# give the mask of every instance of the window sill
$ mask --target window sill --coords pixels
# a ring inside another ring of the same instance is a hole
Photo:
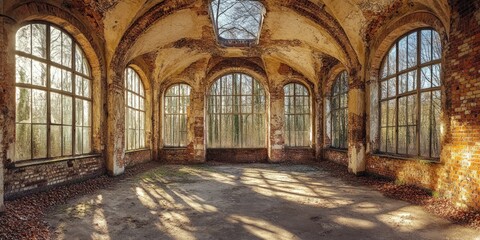
[[[72,160],[76,160],[88,158],[100,157],[103,155],[99,154],[90,154],[86,155],[75,156],[63,157],[56,158],[42,159],[28,160],[24,160],[17,162],[12,163],[6,168],[12,169],[25,167],[39,165],[54,163]]]
[[[334,152],[348,153],[348,149],[343,149],[330,147],[325,150],[327,150],[336,151]]]
[[[370,155],[383,158],[387,158],[399,160],[408,161],[415,161],[428,164],[442,164],[442,163],[439,158],[435,159],[431,159],[418,157],[412,157],[397,155],[381,153],[373,153]]]
[[[151,149],[147,148],[140,148],[142,149],[137,149],[129,150],[125,151],[126,154],[131,153],[133,153],[145,151],[149,151]]]
[[[285,146],[284,149],[287,150],[313,150],[313,147],[305,146],[294,147],[290,146]]]

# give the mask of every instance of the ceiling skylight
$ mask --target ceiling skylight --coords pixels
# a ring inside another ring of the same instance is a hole
[[[259,43],[258,41],[265,11],[264,7],[260,2],[251,0],[213,0],[211,3],[211,14],[214,27],[219,43],[226,46],[248,46]]]

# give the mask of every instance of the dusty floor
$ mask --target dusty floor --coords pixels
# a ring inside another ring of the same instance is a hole
[[[47,214],[46,220],[52,227],[58,239],[271,239],[463,239],[480,239],[480,232],[456,225],[427,213],[420,207],[384,197],[379,193],[367,187],[348,184],[315,167],[303,165],[279,165],[253,164],[246,165],[194,166],[160,166],[136,177],[129,178],[111,188],[78,198],[54,209]]]

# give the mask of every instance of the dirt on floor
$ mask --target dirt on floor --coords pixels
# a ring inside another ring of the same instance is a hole
[[[344,181],[319,167],[303,165],[284,165],[250,164],[240,165],[158,166],[142,174],[122,179],[116,184],[69,201],[48,211],[44,219],[53,229],[54,237],[60,239],[320,239],[480,239],[480,231],[460,226],[426,212],[422,208],[405,202],[384,197],[381,193],[362,185]]]

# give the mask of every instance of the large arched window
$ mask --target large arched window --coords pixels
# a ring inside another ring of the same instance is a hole
[[[265,138],[265,93],[263,88],[253,77],[240,73],[233,73],[224,76],[217,80],[211,87],[208,97],[208,146],[212,148],[264,148],[266,143]]]
[[[311,136],[310,104],[310,100],[308,91],[306,87],[300,84],[294,83],[284,85],[284,94],[285,116],[285,145],[292,147],[307,147],[311,145]]]
[[[48,23],[31,23],[20,28],[16,34],[16,155],[16,160],[43,159],[48,158],[86,154],[91,152],[91,108],[92,104],[91,95],[91,78],[89,65],[80,46],[73,40],[71,36],[60,28]]]
[[[140,77],[136,71],[128,66],[125,71],[125,97],[126,105],[125,119],[126,141],[126,150],[136,150],[140,149],[145,148],[145,93],[143,84]]]
[[[187,125],[187,111],[190,101],[190,95],[191,89],[189,85],[183,84],[177,84],[172,86],[166,91],[165,96],[164,129],[164,143],[166,147],[183,147],[187,146],[188,142],[187,135],[188,130]]]
[[[348,126],[348,76],[346,71],[342,71],[336,78],[332,88],[331,101],[331,140],[332,138],[331,145],[332,147],[341,149],[345,149],[349,146],[347,142]]]
[[[429,29],[419,29],[408,34],[400,39],[392,46],[383,62],[380,78],[380,152],[404,155],[415,157],[438,158],[440,153],[440,124],[441,102],[441,62],[442,50],[440,36],[436,31]]]

